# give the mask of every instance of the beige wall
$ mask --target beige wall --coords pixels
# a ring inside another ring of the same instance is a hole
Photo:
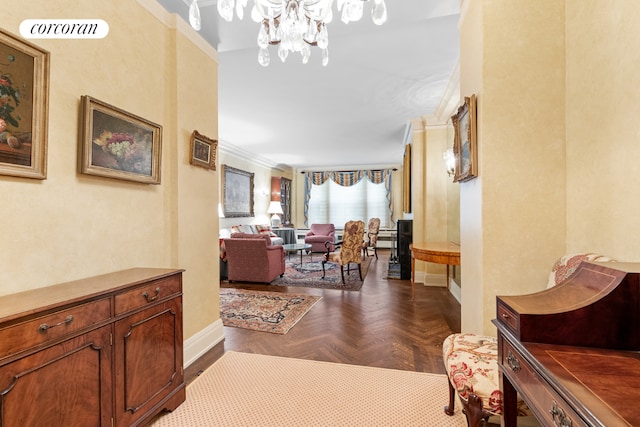
[[[633,2],[625,1],[604,4],[596,0],[558,2],[554,0],[534,2],[523,0],[508,2],[466,0],[461,21],[461,94],[478,93],[478,112],[479,178],[461,185],[461,235],[463,268],[462,307],[462,330],[466,331],[496,334],[490,320],[495,317],[495,295],[522,294],[543,289],[554,259],[566,253],[594,251],[626,261],[640,261],[640,223],[637,219],[638,190],[636,160],[640,154],[635,105],[640,93],[639,77],[632,54],[640,40],[636,26],[640,13]]]
[[[565,252],[566,226],[565,135],[564,113],[565,99],[565,75],[564,2],[549,0],[534,2],[523,0],[506,2],[470,0],[464,6],[461,21],[461,96],[478,95],[478,149],[479,177],[461,185],[462,331],[496,334],[491,321],[495,316],[495,296],[502,294],[522,294],[542,289],[554,260]]]
[[[208,236],[217,234],[218,220],[214,210],[218,185],[218,174],[189,166],[187,154],[190,134],[193,129],[217,139],[217,63],[215,51],[197,48],[185,35],[192,31],[161,10],[155,1],[143,0],[137,3],[130,0],[92,1],[4,0],[1,27],[17,36],[20,21],[31,18],[93,18],[106,20],[110,27],[109,36],[100,40],[37,40],[33,42],[51,52],[48,154],[48,179],[41,181],[0,176],[0,195],[4,220],[0,221],[3,255],[0,259],[0,294],[6,294],[138,266],[185,268],[184,287],[185,339],[219,318],[217,307],[217,264],[210,261],[217,256],[217,247]],[[77,150],[80,96],[86,94],[163,125],[162,185],[147,185],[77,174]]]
[[[640,78],[636,52],[640,42],[640,31],[638,27],[640,12],[637,2],[622,0],[606,2],[590,0],[577,2],[566,1],[567,76],[566,103],[567,154],[567,252],[592,251],[602,253],[624,261],[640,261],[640,221],[638,217],[640,194],[638,160],[640,156],[638,109],[640,98]]]
[[[414,120],[414,132],[412,144],[412,192],[413,242],[435,242],[448,240],[448,183],[452,180],[447,174],[443,154],[451,145],[449,140],[450,134],[446,125],[425,125],[425,121]],[[415,260],[415,278],[416,282],[439,286],[446,286],[445,277],[446,267],[443,265]]]

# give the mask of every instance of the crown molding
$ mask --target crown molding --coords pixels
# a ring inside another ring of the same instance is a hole
[[[287,170],[283,165],[273,162],[263,157],[259,156],[252,152],[244,149],[222,140],[219,140],[218,145],[218,150],[223,153],[237,157],[263,167],[280,170],[283,171]]]
[[[433,114],[424,117],[425,123],[429,126],[441,126],[446,125],[459,106],[460,102],[460,75],[459,60],[455,66],[450,76],[449,81],[438,106]]]
[[[138,4],[150,13],[168,28],[175,30],[187,38],[197,47],[205,53],[209,57],[217,63],[219,63],[218,53],[199,33],[192,29],[190,25],[186,22],[177,14],[168,12],[155,0],[136,0]]]

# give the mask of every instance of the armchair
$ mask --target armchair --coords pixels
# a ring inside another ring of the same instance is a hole
[[[334,224],[311,224],[310,229],[305,236],[305,244],[312,244],[311,252],[324,252],[328,249],[325,246],[325,242],[330,242],[330,251],[334,250],[333,242],[335,244],[335,228]]]
[[[365,234],[365,239],[362,246],[363,256],[368,256],[370,250],[373,250],[376,259],[378,259],[377,250],[377,246],[378,236],[380,225],[380,218],[371,218],[368,224],[367,230]]]
[[[342,282],[344,285],[344,267],[346,264],[348,275],[350,263],[357,264],[360,280],[363,281],[361,268],[362,256],[361,250],[364,233],[364,221],[347,221],[344,228],[343,241],[333,245],[327,242],[326,248],[327,252],[324,256],[322,261],[323,279],[325,276],[325,266],[326,262],[333,262],[340,265]],[[333,253],[331,252],[339,247],[339,252]]]
[[[282,245],[272,245],[269,236],[261,235],[249,235],[241,233],[232,234],[232,238],[224,239],[228,268],[227,277],[229,281],[237,281],[269,283],[279,276],[283,275],[285,271],[285,254]]]

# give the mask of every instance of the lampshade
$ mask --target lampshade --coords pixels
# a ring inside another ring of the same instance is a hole
[[[222,203],[218,203],[218,212],[219,218],[223,218],[225,217],[223,208]]]
[[[267,211],[267,213],[274,214],[282,214],[283,212],[281,205],[279,201],[271,201]]]

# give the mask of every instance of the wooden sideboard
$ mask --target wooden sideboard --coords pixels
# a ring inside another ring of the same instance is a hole
[[[183,367],[182,285],[182,270],[136,268],[0,297],[0,427],[64,426],[69,427],[106,426],[139,426],[164,409],[173,410],[185,400],[185,389]]]
[[[527,295],[497,297],[497,317],[494,322],[498,329],[498,357],[504,401],[503,425],[508,427],[517,425],[516,402],[518,392],[542,425],[562,427],[595,426],[640,426],[640,414],[634,404],[640,399],[640,274],[640,264],[628,263],[594,263],[582,262],[573,275],[560,285],[540,292]]]

